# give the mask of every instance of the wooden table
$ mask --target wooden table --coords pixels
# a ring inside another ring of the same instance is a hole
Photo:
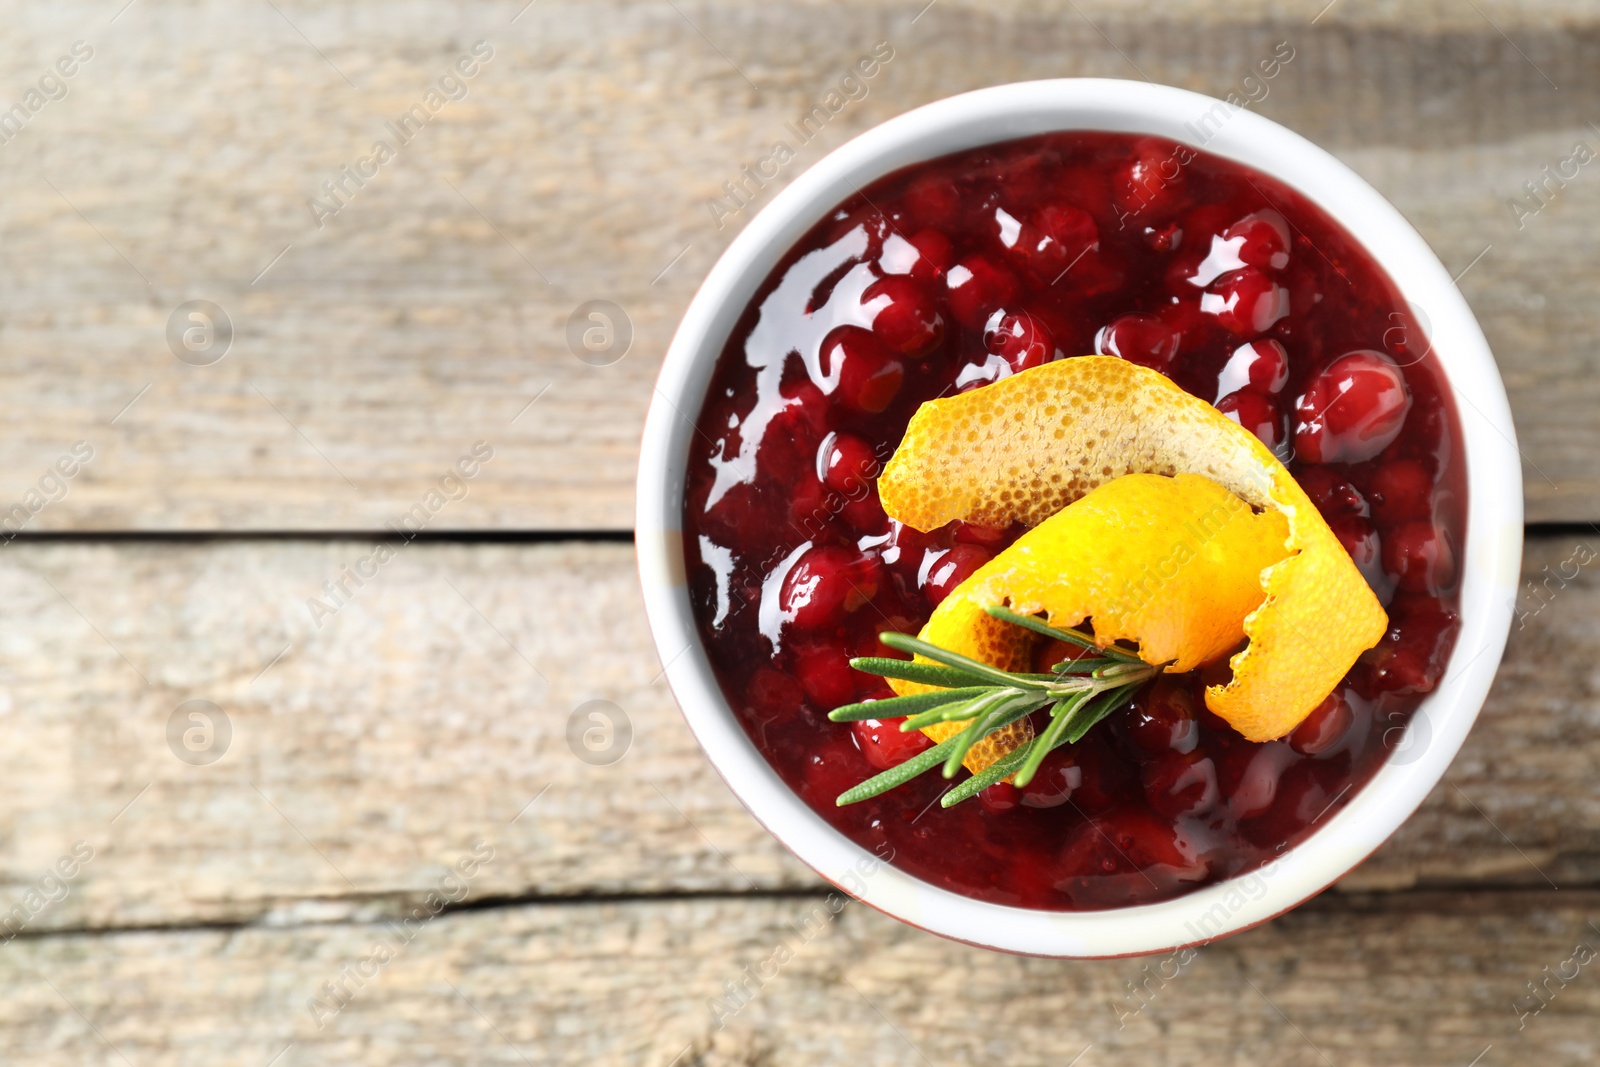
[[[1,137],[0,506],[21,533],[0,545],[1,877],[0,1058],[9,1063],[248,1065],[439,1063],[801,1064],[1588,1064],[1600,1057],[1600,981],[1576,946],[1600,946],[1599,591],[1593,568],[1527,602],[1488,707],[1446,779],[1398,835],[1335,890],[1254,932],[1208,947],[1176,978],[1150,978],[1155,961],[1064,963],[1003,956],[942,942],[852,904],[803,944],[793,926],[822,902],[824,887],[751,821],[698,752],[666,690],[642,620],[629,534],[636,441],[662,350],[698,280],[749,215],[706,206],[880,40],[895,57],[783,172],[780,183],[853,134],[916,104],[994,82],[1063,75],[1142,77],[1224,95],[1282,40],[1296,53],[1256,107],[1332,149],[1399,205],[1459,278],[1500,359],[1526,458],[1529,581],[1600,541],[1600,301],[1595,300],[1600,163],[1531,200],[1523,187],[1600,133],[1600,11],[1572,0],[1147,2],[726,3],[173,2],[105,0],[16,9],[0,22],[0,96],[25,106]],[[615,702],[631,722],[632,750],[612,767],[581,763],[564,740],[569,712],[591,698]],[[624,307],[635,335],[625,358],[602,368],[575,359],[564,334],[573,308],[595,298]],[[478,440],[494,453],[409,543],[389,532]],[[798,946],[776,979],[718,1025],[713,1002],[782,943]],[[219,334],[168,345],[176,308],[195,299],[221,306],[233,331],[224,356]],[[387,539],[399,549],[360,586],[342,576]],[[68,480],[48,476],[78,441],[93,454]],[[461,99],[426,97],[464,56]],[[343,578],[350,593],[332,613],[307,606]],[[423,106],[404,144],[387,125]]]

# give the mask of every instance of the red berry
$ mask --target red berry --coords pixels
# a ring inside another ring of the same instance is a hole
[[[901,732],[900,727],[903,717],[884,720],[870,719],[851,722],[852,735],[856,745],[874,769],[881,771],[890,769],[933,746],[934,742],[920,730]]]
[[[1424,592],[1436,596],[1454,585],[1456,578],[1456,556],[1447,535],[1430,520],[1412,520],[1389,530],[1384,539],[1383,558],[1385,570],[1396,578],[1401,589],[1410,592]]]
[[[1056,348],[1049,332],[1038,319],[1026,312],[1013,312],[997,311],[990,318],[984,331],[984,344],[989,351],[1004,358],[1015,373],[1038,366],[1053,359],[1056,354]]]
[[[1099,233],[1093,217],[1086,211],[1070,205],[1053,205],[1045,208],[1023,224],[1015,242],[1009,246],[1012,258],[1037,281],[1045,285],[1053,284],[1076,263],[1091,256],[1099,245]]]
[[[1143,768],[1142,776],[1146,803],[1159,814],[1172,819],[1203,814],[1215,808],[1220,798],[1215,763],[1199,750],[1187,753],[1169,752],[1161,755]]]
[[[820,546],[808,549],[792,566],[782,584],[778,606],[786,620],[800,630],[814,630],[837,623],[844,614],[855,611],[877,594],[881,568],[879,561],[850,548],[835,546]]]
[[[949,306],[956,321],[968,329],[976,331],[982,328],[992,313],[1013,300],[1017,291],[1017,282],[1009,272],[984,256],[971,256],[951,268],[946,275]]]
[[[1180,341],[1179,334],[1167,323],[1157,316],[1141,314],[1128,314],[1120,317],[1101,329],[1096,335],[1095,346],[1098,353],[1115,356],[1161,372],[1167,371],[1177,353]]]
[[[1396,439],[1413,402],[1401,371],[1387,355],[1371,350],[1357,350],[1338,358],[1316,375],[1296,402],[1295,450],[1302,460],[1314,463],[1358,463],[1374,458]]]
[[[941,230],[925,229],[914,234],[907,240],[918,255],[908,270],[912,277],[925,284],[934,283],[941,279],[954,262],[954,250],[950,240]]]
[[[818,476],[828,487],[853,497],[870,489],[881,468],[874,452],[865,440],[849,433],[830,433],[823,441],[817,452]]]
[[[1026,807],[1044,809],[1065,805],[1082,782],[1082,770],[1076,765],[1067,747],[1053,751],[1045,757],[1034,776],[1026,786],[1020,787],[1020,803]]]
[[[890,275],[872,284],[863,292],[862,303],[873,314],[872,330],[891,350],[909,356],[920,356],[933,348],[943,336],[943,320],[932,297],[920,283],[905,275]]]
[[[955,520],[947,527],[950,531],[953,542],[976,545],[991,551],[996,551],[1015,538],[1013,531],[1009,528],[992,527]]]
[[[957,587],[992,558],[991,553],[974,545],[956,544],[927,567],[927,572],[923,582],[923,589],[931,605],[936,606]]]
[[[1251,390],[1243,390],[1226,395],[1215,405],[1217,410],[1252,433],[1269,449],[1278,451],[1286,445],[1288,430],[1286,419],[1274,401],[1267,395]]]
[[[993,812],[1005,812],[1015,808],[1021,803],[1021,793],[1012,783],[1002,781],[985,788],[978,793],[978,800],[985,810]]]
[[[1201,297],[1200,309],[1203,313],[1214,316],[1219,325],[1235,335],[1251,335],[1263,333],[1289,312],[1288,292],[1255,267],[1248,266],[1228,273],[1215,281]]]
[[[1117,205],[1125,215],[1139,216],[1147,212],[1162,214],[1178,206],[1181,201],[1180,187],[1183,183],[1183,149],[1174,143],[1153,138],[1143,139],[1134,146],[1133,157],[1112,181],[1113,196]]]
[[[1265,394],[1275,394],[1281,391],[1287,382],[1289,374],[1287,353],[1282,345],[1275,340],[1259,339],[1240,346],[1234,350],[1219,376],[1217,392],[1218,399],[1230,393],[1248,388]]]
[[[888,520],[876,490],[870,490],[852,499],[848,499],[840,509],[839,514],[852,531],[859,534],[878,536],[886,533]]]
[[[887,540],[880,548],[881,558],[901,574],[914,581],[924,561],[926,550],[935,545],[935,538],[895,520],[890,520]]]
[[[1411,459],[1397,459],[1384,464],[1369,478],[1367,495],[1371,502],[1374,516],[1382,525],[1389,526],[1408,521],[1431,517],[1433,480],[1422,463]]]
[[[836,395],[852,410],[863,413],[875,413],[884,410],[898,392],[904,380],[904,366],[876,336],[857,327],[847,326],[832,331],[824,341],[822,364],[829,374],[837,374]]]
[[[1240,242],[1236,254],[1243,263],[1263,269],[1281,269],[1287,265],[1289,260],[1290,234],[1286,219],[1277,210],[1267,209],[1247,216],[1227,228],[1221,235],[1224,240]]]
[[[1344,740],[1354,720],[1353,712],[1347,695],[1336,689],[1312,711],[1288,736],[1288,743],[1295,751],[1308,756],[1316,756],[1328,752]]]
[[[1135,698],[1130,715],[1125,720],[1127,736],[1134,746],[1147,755],[1157,756],[1170,751],[1185,753],[1193,751],[1198,743],[1199,732],[1194,699],[1189,686],[1173,678],[1162,676],[1146,688]]]
[[[842,649],[824,644],[795,646],[791,653],[794,670],[803,690],[815,708],[823,712],[854,702],[856,691],[855,673],[848,663],[848,657]]]

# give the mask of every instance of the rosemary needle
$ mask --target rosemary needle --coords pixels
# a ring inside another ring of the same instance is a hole
[[[937,687],[929,691],[841,706],[828,715],[833,722],[904,718],[901,729],[909,731],[940,723],[968,723],[947,739],[841,794],[835,802],[842,807],[882,794],[939,765],[947,779],[954,776],[974,744],[1048,705],[1051,722],[1033,738],[950,790],[940,801],[947,808],[1010,776],[1019,787],[1028,784],[1049,752],[1062,745],[1076,743],[1095,725],[1127,701],[1161,669],[1114,645],[1101,648],[1088,633],[1051,626],[1040,618],[997,606],[985,609],[993,617],[1095,654],[1062,660],[1044,674],[1006,671],[906,634],[886,633],[879,637],[886,646],[921,658],[858,657],[849,661],[855,669],[885,677]]]

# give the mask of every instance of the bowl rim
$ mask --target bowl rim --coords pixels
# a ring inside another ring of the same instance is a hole
[[[1054,79],[988,87],[926,104],[869,129],[825,156],[776,194],[729,244],[689,305],[662,364],[641,442],[635,539],[647,617],[669,684],[694,735],[731,790],[768,831],[826,880],[876,909],[922,929],[965,943],[1014,953],[1061,958],[1105,958],[1173,951],[1242,931],[1283,913],[1331,885],[1378,847],[1410,816],[1444,774],[1483,704],[1504,649],[1518,588],[1523,533],[1520,455],[1504,386],[1479,325],[1447,270],[1401,213],[1351,169],[1311,141],[1252,111],[1176,87],[1116,79]],[[1385,271],[1425,324],[1459,412],[1467,473],[1467,522],[1462,560],[1461,631],[1443,679],[1419,706],[1392,754],[1345,808],[1301,843],[1260,869],[1157,903],[1099,911],[1042,911],[986,902],[937,887],[885,862],[829,825],[780,779],[738,724],[712,673],[688,600],[682,526],[687,450],[715,363],[738,317],[779,259],[827,212],[875,179],[913,163],[980,146],[1052,131],[1083,129],[1152,134],[1259,169],[1303,193],[1349,231]]]

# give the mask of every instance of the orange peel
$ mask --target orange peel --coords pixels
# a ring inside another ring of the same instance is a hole
[[[997,527],[1019,522],[1035,528],[945,598],[958,601],[934,633],[938,610],[924,629],[923,638],[939,645],[955,639],[956,615],[975,591],[1012,602],[1013,611],[1031,609],[989,569],[1047,525],[1046,521],[1099,488],[1129,475],[1200,475],[1258,511],[1281,516],[1281,540],[1256,575],[1257,603],[1236,620],[1247,645],[1231,658],[1232,681],[1206,689],[1206,705],[1249,740],[1262,741],[1286,735],[1332,691],[1362,651],[1374,646],[1387,628],[1387,617],[1348,554],[1285,467],[1255,436],[1156,372],[1113,357],[1086,356],[1049,363],[976,390],[922,404],[879,481],[879,495],[888,515],[925,532],[957,519]],[[1227,629],[1222,621],[1158,651],[1159,628],[1135,633],[1125,627],[1157,622],[1110,600],[1092,609],[1097,637],[1110,641],[1111,626],[1140,641],[1142,658],[1167,653],[1175,670],[1200,661],[1214,643],[1200,635]],[[1008,670],[1027,670],[1021,637],[1006,638],[971,617],[969,654]],[[1172,582],[1174,597],[1202,597],[1184,605],[1223,614],[1221,605],[1203,603],[1209,588],[1186,580]],[[1122,538],[1141,520],[1124,502],[1115,509],[1120,526],[1103,525],[1098,537]],[[1092,561],[1075,542],[1065,565],[1127,567],[1130,560]],[[1052,577],[1066,588],[1082,591],[1084,576],[1058,568]],[[1051,577],[1038,565],[1021,570],[1033,581]],[[1159,538],[1146,538],[1140,552],[1160,551]],[[1124,611],[1123,622],[1113,624],[1111,608]],[[1128,576],[1112,568],[1112,581]],[[1015,746],[1011,740],[990,759]]]

